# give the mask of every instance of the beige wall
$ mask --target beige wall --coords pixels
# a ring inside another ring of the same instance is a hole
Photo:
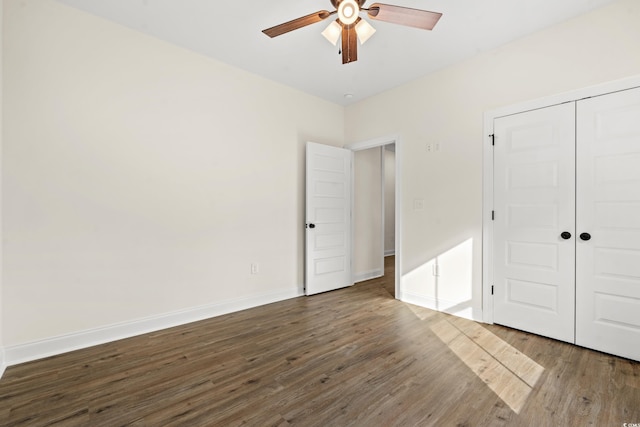
[[[383,249],[382,226],[382,171],[381,148],[379,147],[354,152],[354,244],[353,275],[357,281],[365,280],[383,275],[382,253]]]
[[[406,293],[459,313],[480,318],[481,294],[482,113],[497,107],[640,73],[640,3],[626,0],[520,40],[345,109],[47,0],[8,0],[4,2],[2,171],[3,213],[3,265],[0,303],[3,345],[10,346],[220,302],[264,295],[299,294],[303,276],[303,233],[304,141],[337,145],[395,134],[402,138],[403,286]],[[438,142],[442,151],[427,153],[424,146]],[[251,262],[260,263],[260,274],[250,275]],[[416,200],[424,201],[423,209],[414,209]],[[440,275],[433,277],[435,263]]]
[[[418,300],[437,304],[440,308],[455,307],[451,310],[481,320],[482,157],[483,131],[483,113],[494,108],[571,90],[640,73],[640,3],[636,0],[622,0],[612,5],[540,32],[351,106],[346,109],[346,136],[348,141],[360,141],[390,134],[400,134],[403,146],[402,169],[403,242],[402,259],[403,291]],[[439,256],[447,261],[439,267],[438,287],[433,286],[433,269],[429,267]],[[440,143],[441,152],[426,152],[425,145]],[[424,209],[415,209],[415,200],[425,200]]]
[[[5,347],[225,301],[268,295],[296,295],[302,292],[304,144],[307,140],[341,146],[344,142],[343,108],[48,0],[6,0],[4,6],[4,156],[2,163],[4,206],[3,330]],[[250,275],[250,263],[259,263],[259,275]]]
[[[385,194],[384,198],[385,206],[385,212],[384,219],[385,223],[384,232],[384,248],[385,254],[391,254],[395,252],[395,187],[396,183],[395,178],[396,171],[395,158],[395,151],[384,149],[384,182]]]

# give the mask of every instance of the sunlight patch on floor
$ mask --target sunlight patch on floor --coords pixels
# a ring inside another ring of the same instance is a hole
[[[436,323],[431,328],[434,333],[499,397],[517,414],[521,411],[531,391],[544,371],[544,368],[478,324],[465,319],[453,318],[450,320],[446,319]]]
[[[421,306],[416,305],[409,303],[405,303],[405,307],[406,305],[420,320],[424,320],[432,317],[438,315],[438,312],[435,311],[431,309],[425,308]]]

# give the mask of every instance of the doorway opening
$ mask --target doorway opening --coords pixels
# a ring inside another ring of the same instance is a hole
[[[401,298],[400,282],[401,240],[400,174],[401,160],[400,155],[401,149],[398,137],[387,137],[344,146],[354,152],[353,184],[352,261],[353,281],[355,283],[384,276],[386,272],[392,274],[392,286],[386,287],[396,300]]]

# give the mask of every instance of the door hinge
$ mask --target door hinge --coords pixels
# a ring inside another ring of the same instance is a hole
[[[491,145],[494,146],[495,146],[495,134],[492,134],[488,136],[490,137],[492,141]]]
[[[492,221],[496,220],[495,219],[495,211],[492,210],[491,217]]]
[[[494,287],[492,284],[491,289],[491,295],[494,295]]]

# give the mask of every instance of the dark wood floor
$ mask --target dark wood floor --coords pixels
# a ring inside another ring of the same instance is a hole
[[[345,289],[310,297],[303,297],[8,368],[0,382],[0,426],[237,426],[565,426],[621,426],[625,423],[640,423],[640,364],[567,344],[494,325],[484,325],[395,301],[387,290],[389,284],[383,277]]]
[[[381,284],[384,288],[391,296],[395,298],[395,283],[394,279],[395,271],[395,256],[388,256],[384,258],[384,277],[376,281]]]

